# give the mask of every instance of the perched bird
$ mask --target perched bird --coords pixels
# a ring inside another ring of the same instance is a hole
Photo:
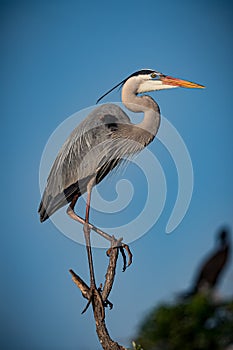
[[[199,268],[193,285],[189,291],[182,294],[181,296],[185,299],[190,297],[198,293],[203,292],[210,292],[214,291],[215,286],[217,285],[223,272],[230,255],[230,239],[228,230],[224,228],[218,234],[217,238],[218,242],[218,246],[216,250],[209,256],[204,261]]]
[[[91,251],[90,236],[90,228],[95,227],[89,223],[89,216],[91,193],[92,187],[102,181],[107,174],[126,158],[128,158],[139,152],[151,142],[155,136],[159,128],[160,122],[160,110],[158,105],[150,96],[141,94],[152,91],[179,87],[194,88],[203,88],[202,85],[171,77],[150,69],[143,69],[132,74],[111,89],[100,98],[97,103],[110,92],[119,86],[122,86],[122,101],[126,108],[136,113],[143,112],[144,116],[143,120],[138,124],[133,124],[125,112],[118,106],[114,104],[105,104],[98,107],[89,114],[73,131],[63,145],[55,160],[48,177],[47,184],[39,207],[40,221],[42,222],[49,218],[56,211],[68,203],[70,203],[67,212],[70,217],[84,224],[84,230],[88,255],[90,272],[91,287],[95,288],[95,283]],[[86,215],[84,220],[74,212],[75,205],[79,197],[87,191]],[[100,235],[102,231],[95,228]]]

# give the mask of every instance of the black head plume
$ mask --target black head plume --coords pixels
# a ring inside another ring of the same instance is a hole
[[[156,71],[149,69],[143,69],[138,71],[137,71],[133,73],[122,81],[108,91],[97,100],[96,104],[98,104],[98,102],[111,92],[119,86],[120,86],[120,89],[128,79],[134,76],[141,75],[145,74],[146,75],[150,74]]]

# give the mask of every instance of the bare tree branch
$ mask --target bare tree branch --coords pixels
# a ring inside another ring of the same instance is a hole
[[[112,308],[112,303],[107,299],[112,289],[115,277],[116,271],[116,266],[119,253],[119,249],[123,249],[123,246],[127,251],[129,258],[128,267],[132,261],[132,255],[128,247],[122,243],[122,239],[116,240],[113,236],[111,242],[111,247],[107,253],[109,257],[109,262],[106,274],[105,279],[103,290],[101,288],[95,289],[93,294],[91,300],[96,326],[96,331],[101,345],[104,350],[126,350],[126,348],[120,345],[116,342],[112,340],[108,332],[105,321],[105,306]],[[91,294],[90,289],[84,281],[72,270],[70,270],[71,275],[74,282],[80,290],[84,298],[90,300]],[[126,263],[124,260],[124,264],[123,271],[126,267]]]

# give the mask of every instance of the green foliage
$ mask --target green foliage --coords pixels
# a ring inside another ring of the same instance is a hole
[[[132,340],[133,349],[136,350],[142,350],[144,349],[140,346],[142,345],[137,344],[133,341]]]
[[[233,343],[233,302],[221,304],[217,304],[211,301],[211,299],[202,295],[197,295],[187,302],[171,305],[161,305],[155,308],[144,321],[140,328],[139,334],[136,341],[141,344],[144,350],[222,350],[228,345]]]

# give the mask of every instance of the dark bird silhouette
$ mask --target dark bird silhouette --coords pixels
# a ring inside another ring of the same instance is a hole
[[[213,253],[200,265],[196,278],[192,287],[188,292],[181,294],[181,298],[185,299],[191,297],[196,294],[202,292],[212,292],[216,286],[219,282],[220,278],[229,259],[230,253],[231,248],[230,243],[229,231],[224,228],[218,232],[217,238],[217,242],[218,246],[215,252]]]

